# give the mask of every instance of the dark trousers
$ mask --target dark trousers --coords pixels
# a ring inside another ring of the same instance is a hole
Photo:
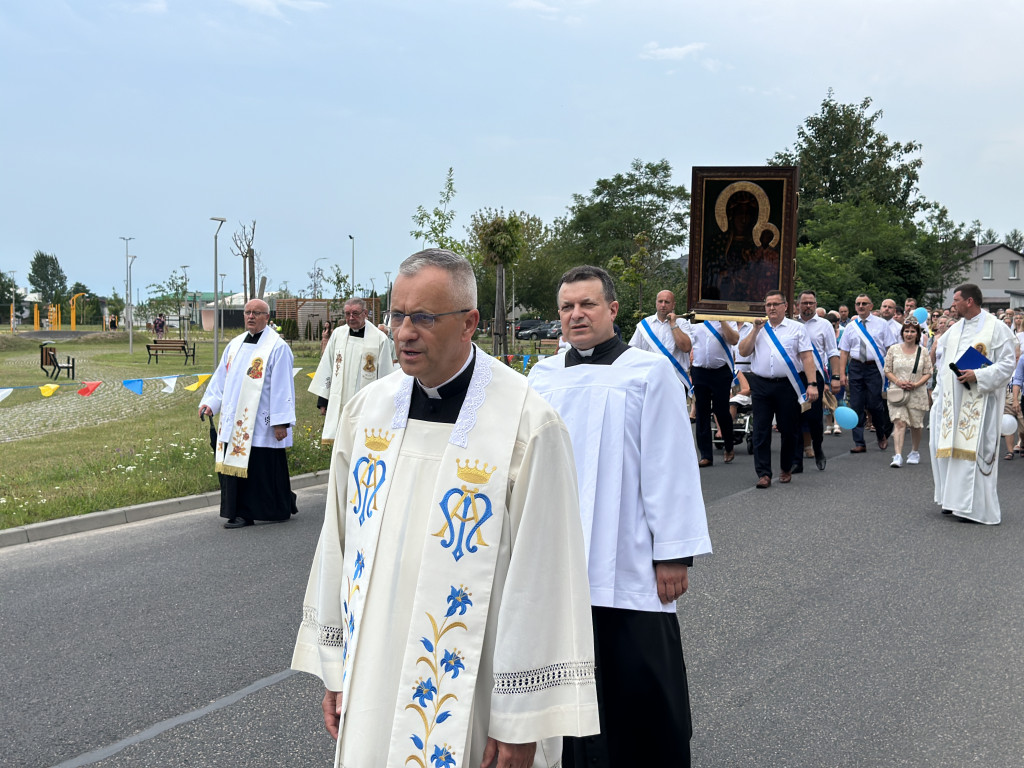
[[[691,372],[696,409],[696,446],[700,459],[713,460],[713,448],[711,414],[714,413],[722,432],[725,452],[733,451],[734,441],[732,423],[729,407],[729,402],[732,383],[732,373],[728,365],[717,368],[692,367]]]
[[[865,446],[864,430],[865,420],[865,412],[870,413],[878,438],[890,436],[893,429],[885,402],[881,397],[882,385],[882,378],[875,363],[850,360],[848,367],[848,405],[858,414],[858,424],[852,431],[854,443],[859,446]]]
[[[788,379],[784,377],[772,379],[751,375],[749,379],[750,383],[752,404],[754,461],[757,477],[772,477],[771,458],[772,422],[774,416],[781,438],[780,468],[782,472],[790,472],[794,464],[797,430],[800,419],[800,404]]]
[[[815,384],[817,384],[818,398],[810,404],[810,408],[802,412],[798,420],[795,438],[796,444],[794,458],[794,468],[803,466],[803,434],[805,427],[810,435],[815,458],[823,457],[822,445],[823,435],[823,409],[822,398],[824,383],[822,375],[816,370]],[[806,386],[807,382],[805,373],[800,373],[801,379]]]

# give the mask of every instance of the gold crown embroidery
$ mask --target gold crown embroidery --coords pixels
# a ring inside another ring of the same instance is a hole
[[[387,450],[394,436],[385,430],[378,431],[376,430],[368,430],[364,429],[364,436],[365,434],[364,444],[368,449],[376,451],[383,451]]]
[[[479,485],[486,484],[496,469],[496,465],[488,470],[486,462],[483,467],[479,467],[479,460],[475,461],[474,465],[470,468],[468,459],[466,460],[465,465],[461,465],[456,458],[457,470],[457,476],[465,482]]]

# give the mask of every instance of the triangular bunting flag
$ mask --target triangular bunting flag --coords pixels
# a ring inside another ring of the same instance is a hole
[[[2,401],[14,391],[10,388],[6,388],[4,389],[0,389],[0,401]]]
[[[39,387],[42,396],[46,397],[50,397],[55,392],[59,389],[60,385],[54,384],[47,384]]]
[[[514,357],[513,355],[508,355],[507,358],[507,364],[510,365],[511,365],[512,361],[513,361]]]
[[[311,379],[313,379],[315,375],[315,372],[311,373],[305,374]]]
[[[186,390],[194,392],[198,390],[207,380],[211,378],[212,374],[199,374],[197,382],[194,383],[185,387]]]
[[[102,382],[96,381],[92,382],[84,382],[84,386],[78,390],[78,394],[82,396],[86,396],[90,395],[100,386]]]
[[[123,386],[138,395],[142,395],[143,391],[143,379],[131,379],[122,381]]]
[[[164,387],[161,393],[173,393],[175,389],[176,381],[178,377],[176,376],[170,376],[168,377],[161,377],[159,380],[164,382]]]
[[[293,367],[293,379],[302,369],[301,367]]]
[[[538,358],[538,362],[545,359],[548,355],[538,353],[537,358]]]
[[[532,356],[528,354],[524,356],[523,367],[524,373],[528,365],[531,357]]]

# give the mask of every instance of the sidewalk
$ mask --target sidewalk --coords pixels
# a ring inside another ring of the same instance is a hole
[[[13,528],[0,530],[0,548],[14,546],[119,525],[212,506],[218,506],[220,502],[219,491],[202,494],[170,499],[49,521]],[[295,490],[326,484],[329,472],[325,470],[291,477],[291,489]]]

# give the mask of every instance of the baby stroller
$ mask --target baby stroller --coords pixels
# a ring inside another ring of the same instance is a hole
[[[735,405],[737,413],[733,425],[733,441],[735,447],[745,442],[748,455],[753,455],[752,416],[752,407],[749,395],[735,394],[730,400],[730,405]],[[724,449],[724,439],[717,431],[713,438],[713,444],[716,449]]]

